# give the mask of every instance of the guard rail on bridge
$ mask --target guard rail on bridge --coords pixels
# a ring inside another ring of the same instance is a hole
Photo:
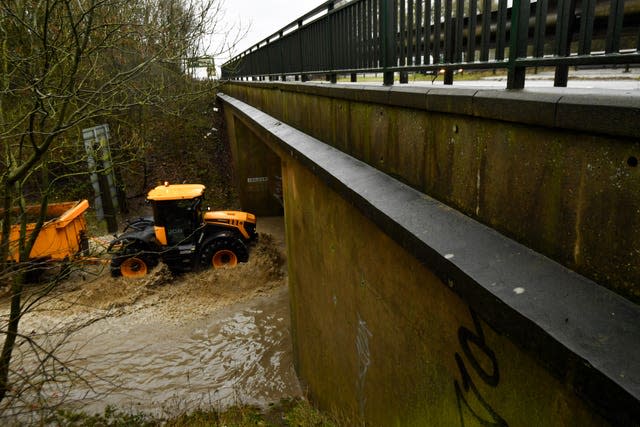
[[[526,69],[534,67],[556,67],[554,86],[566,87],[569,66],[588,65],[627,65],[640,63],[640,0],[412,0],[333,0],[326,2],[229,61],[222,66],[222,79],[274,79],[300,76],[304,82],[311,75],[324,75],[335,84],[338,74],[349,75],[354,82],[358,73],[382,73],[385,86],[393,84],[395,72],[400,72],[400,82],[407,82],[407,72],[424,72],[435,73],[445,69],[445,84],[452,84],[454,71],[458,69],[506,69],[508,74],[507,89],[524,88]]]

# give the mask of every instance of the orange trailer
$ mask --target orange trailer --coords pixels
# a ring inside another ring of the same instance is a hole
[[[86,221],[83,213],[90,207],[87,199],[79,202],[71,202],[53,203],[48,206],[46,218],[49,218],[43,225],[30,254],[30,259],[49,260],[71,260],[79,256],[88,246]],[[19,256],[18,243],[20,232],[20,225],[12,225],[9,242],[9,260],[18,261]],[[36,214],[39,210],[39,206],[29,206],[26,212]],[[31,233],[35,227],[35,223],[28,223],[27,228],[27,233]]]

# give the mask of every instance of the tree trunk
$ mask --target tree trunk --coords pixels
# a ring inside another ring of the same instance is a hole
[[[24,279],[24,271],[18,271],[13,278],[11,290],[11,303],[10,316],[7,330],[5,333],[5,340],[0,357],[0,402],[4,399],[9,389],[9,379],[10,365],[12,354],[18,334],[18,328],[21,315],[21,301]]]

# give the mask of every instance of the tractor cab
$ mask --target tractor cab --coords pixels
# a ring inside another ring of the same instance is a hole
[[[162,246],[172,246],[190,244],[194,243],[196,232],[202,223],[201,207],[205,186],[200,184],[184,184],[170,185],[166,184],[162,186],[158,186],[149,192],[147,198],[151,204],[153,209],[155,237]]]

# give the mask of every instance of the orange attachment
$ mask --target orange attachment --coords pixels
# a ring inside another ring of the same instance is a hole
[[[74,259],[81,250],[81,244],[82,234],[86,235],[87,226],[83,214],[90,207],[87,199],[79,202],[68,202],[49,204],[47,211],[47,218],[54,217],[44,223],[30,253],[29,259],[44,258],[55,260]],[[9,241],[9,260],[19,261],[19,250],[20,224],[11,226]],[[27,228],[27,235],[31,234],[35,228],[35,223],[28,223]],[[27,212],[35,213],[39,212],[39,206],[28,206]]]

